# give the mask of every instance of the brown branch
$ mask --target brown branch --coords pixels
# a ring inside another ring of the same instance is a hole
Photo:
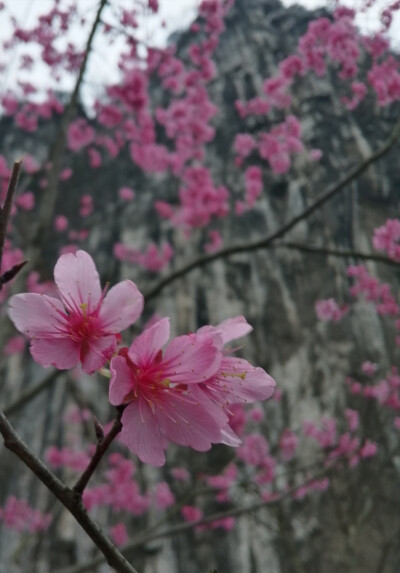
[[[0,270],[2,259],[4,246],[6,237],[7,229],[8,222],[12,206],[13,198],[17,187],[22,161],[21,159],[14,162],[8,186],[5,201],[3,207],[0,206]],[[2,286],[0,283],[0,291]]]
[[[273,245],[274,248],[285,248],[309,253],[319,255],[340,257],[345,258],[350,258],[377,262],[399,267],[400,262],[383,255],[371,253],[367,253],[351,250],[337,249],[320,247],[292,242],[284,242]]]
[[[19,457],[22,461],[57,498],[70,512],[100,550],[103,554],[108,564],[119,573],[137,573],[136,569],[129,563],[118,549],[112,544],[99,527],[89,516],[83,505],[81,497],[77,492],[65,486],[47,467],[38,457],[36,457],[15,431],[8,421],[4,414],[0,410],[0,432],[3,437],[5,446]]]
[[[122,428],[121,419],[124,407],[117,408],[118,413],[111,429],[105,437],[99,437],[95,452],[90,461],[87,467],[76,483],[73,487],[73,490],[81,496],[90,479],[105,453]]]
[[[47,388],[51,383],[55,381],[62,372],[58,370],[54,370],[42,378],[39,382],[33,385],[29,388],[23,393],[13,402],[2,410],[7,417],[14,414],[27,403],[41,392]]]
[[[222,259],[238,253],[255,251],[260,249],[269,248],[275,240],[282,238],[285,235],[300,222],[306,219],[315,211],[335,196],[360,175],[372,164],[383,156],[389,151],[400,136],[400,120],[395,126],[391,134],[384,144],[374,153],[365,160],[351,170],[336,182],[330,185],[307,207],[284,224],[277,230],[271,233],[262,239],[228,247],[211,254],[203,255],[195,259],[158,281],[145,295],[146,302],[154,298],[167,286],[191,272],[193,270],[204,266],[216,260]]]

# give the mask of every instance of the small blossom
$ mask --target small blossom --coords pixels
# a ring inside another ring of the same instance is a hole
[[[103,366],[106,361],[111,358],[116,346],[116,334],[128,327],[140,316],[143,306],[143,297],[133,282],[126,280],[116,285],[105,295],[101,290],[99,277],[93,259],[85,251],[77,251],[76,255],[72,254],[62,255],[55,266],[54,275],[60,298],[32,293],[15,295],[10,301],[9,315],[17,329],[31,339],[31,353],[36,362],[45,367],[54,366],[59,369],[71,369],[81,361],[83,370],[88,373],[92,373]]]

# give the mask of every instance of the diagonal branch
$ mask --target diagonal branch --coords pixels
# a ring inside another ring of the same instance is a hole
[[[137,573],[136,569],[128,562],[119,550],[115,547],[98,526],[89,516],[83,505],[81,497],[77,492],[65,486],[29,448],[18,435],[8,421],[4,414],[0,410],[0,432],[3,437],[5,446],[19,457],[22,461],[57,498],[70,512],[103,554],[108,564],[119,573]]]
[[[216,260],[223,259],[238,253],[255,251],[260,249],[269,248],[274,241],[283,237],[299,223],[309,218],[312,213],[317,210],[339,193],[350,183],[363,173],[367,168],[386,154],[393,146],[400,136],[400,119],[388,139],[376,152],[372,154],[365,160],[352,169],[345,175],[336,182],[330,185],[307,207],[284,224],[277,230],[258,240],[245,243],[224,248],[214,253],[203,255],[195,259],[158,281],[145,295],[146,302],[154,298],[167,286],[191,272],[193,270],[207,265]]]
[[[284,241],[273,245],[274,248],[283,248],[319,255],[340,257],[341,258],[350,258],[376,262],[398,267],[400,266],[400,261],[397,261],[387,256],[373,253],[365,253],[349,249],[341,249],[327,248],[293,242]]]

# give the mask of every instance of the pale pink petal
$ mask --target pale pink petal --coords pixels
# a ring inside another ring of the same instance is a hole
[[[112,287],[104,299],[100,312],[100,319],[102,327],[109,332],[118,333],[127,328],[137,320],[142,313],[144,302],[143,296],[133,282],[129,280],[125,280]]]
[[[35,293],[27,293],[13,296],[10,300],[8,314],[11,319],[18,330],[29,337],[45,337],[49,336],[53,337],[64,336],[63,329],[65,322],[61,314],[64,310],[63,306],[59,300],[55,298]]]
[[[80,250],[75,253],[68,253],[61,256],[57,262],[54,271],[54,278],[63,302],[68,309],[75,312],[80,311],[80,305],[88,305],[86,310],[89,313],[97,307],[101,299],[102,295],[99,276],[92,258],[84,251]]]
[[[269,398],[273,395],[276,385],[274,379],[270,376],[261,368],[254,367],[250,363],[243,359],[232,357],[223,357],[220,370],[213,384],[208,387],[213,394],[215,389],[219,394],[219,401],[227,404],[242,403],[250,403],[259,400],[264,400]]]
[[[156,466],[162,466],[165,462],[165,456],[163,446],[163,440],[160,434],[156,419],[147,403],[143,400],[136,400],[128,405],[123,413],[121,421],[123,426],[120,436],[123,443],[134,453],[136,453],[141,461]]]
[[[179,383],[186,384],[203,382],[215,374],[219,367],[221,360],[221,352],[215,345],[213,339],[207,336],[202,336],[194,334],[177,337],[172,340],[166,349],[164,355],[165,370],[166,376],[174,383]]]
[[[51,339],[39,338],[34,338],[31,343],[30,351],[35,361],[43,367],[48,367],[53,366],[61,370],[73,368],[75,366],[79,363],[79,357],[80,347],[79,343],[67,338],[56,338],[52,337]]]
[[[229,425],[227,425],[222,429],[221,430],[221,436],[220,443],[224,444],[231,447],[238,447],[242,442],[241,440],[235,433]]]
[[[250,333],[253,329],[251,325],[247,323],[246,319],[242,316],[238,316],[236,317],[227,319],[214,327],[222,333],[223,341],[224,344],[241,337],[245,336]]]
[[[199,451],[206,451],[211,448],[212,443],[218,443],[221,438],[221,429],[212,416],[197,402],[181,394],[171,390],[163,401],[162,408],[156,408],[156,417],[164,436],[169,440],[183,446],[189,446]]]
[[[87,373],[90,374],[103,367],[107,361],[111,358],[116,346],[116,340],[114,335],[104,336],[98,338],[90,338],[87,343],[88,347],[83,353],[81,345],[81,352],[82,370]]]
[[[244,336],[251,332],[253,329],[247,322],[243,316],[238,316],[236,317],[228,319],[215,326],[210,326],[208,325],[203,327],[198,330],[198,334],[205,334],[210,335],[215,338],[215,342],[218,344],[218,336],[222,346],[231,341]]]
[[[221,404],[212,399],[211,394],[208,392],[207,383],[205,384],[192,384],[188,386],[186,396],[201,405],[202,408],[206,410],[207,413],[211,415],[214,420],[220,428],[225,427],[229,421],[229,416],[225,411]]]
[[[131,372],[131,369],[128,365],[125,358],[121,356],[117,356],[112,358],[110,366],[111,377],[109,389],[109,400],[111,404],[116,406],[122,404],[127,395],[132,391],[133,387]]]
[[[168,340],[170,332],[169,319],[167,318],[163,318],[152,326],[148,328],[140,335],[136,338],[130,347],[128,353],[129,358],[137,365],[145,365],[154,361],[158,353]]]

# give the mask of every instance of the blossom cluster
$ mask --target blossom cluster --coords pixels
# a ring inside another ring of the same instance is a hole
[[[14,496],[9,496],[3,508],[0,508],[0,520],[9,528],[19,532],[35,532],[42,531],[47,529],[52,519],[51,514],[44,514],[37,510],[30,507],[25,500],[19,499]]]
[[[98,274],[92,258],[84,251],[62,255],[55,266],[54,275],[59,297],[44,294],[28,293],[16,295],[10,299],[9,315],[18,330],[31,339],[31,355],[43,367],[54,366],[59,369],[70,369],[80,363],[84,372],[91,374],[110,363],[110,377],[109,398],[112,405],[123,407],[121,440],[144,462],[159,466],[165,463],[165,448],[169,441],[205,452],[216,442],[236,446],[241,442],[230,424],[231,408],[236,405],[271,398],[276,383],[263,369],[254,367],[246,360],[231,355],[227,346],[233,340],[246,335],[253,329],[242,316],[226,320],[217,326],[204,326],[195,333],[177,337],[168,342],[170,335],[169,318],[164,318],[147,327],[128,347],[119,347],[120,333],[138,319],[143,309],[143,297],[133,282],[125,279],[107,291],[107,287],[102,291]],[[62,452],[48,452],[54,466],[69,463],[84,465],[87,457],[76,459],[68,449]]]

